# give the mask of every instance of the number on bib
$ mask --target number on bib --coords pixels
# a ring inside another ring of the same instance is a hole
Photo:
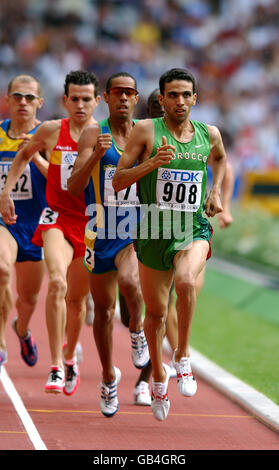
[[[112,179],[114,175],[116,168],[114,167],[110,167],[105,169],[104,193],[104,206],[120,206],[125,207],[138,206],[140,205],[139,200],[137,196],[136,184],[135,183],[127,188],[118,192],[115,192],[112,186]]]
[[[157,206],[161,209],[168,209],[189,212],[196,212],[200,207],[202,187],[203,171],[194,171],[178,170],[162,168],[159,168],[157,177],[156,192]]]
[[[70,152],[64,151],[62,151],[61,166],[61,186],[62,190],[67,190],[67,181],[68,179],[71,175],[75,160],[78,154],[77,152],[69,151]]]
[[[39,224],[43,224],[46,225],[51,224],[55,224],[58,216],[59,214],[48,207],[46,207],[42,212],[40,217]]]
[[[85,254],[84,259],[86,265],[91,272],[95,265],[94,258],[94,250],[86,246]]]
[[[25,200],[32,199],[33,195],[32,192],[31,169],[28,163],[23,174],[22,174],[12,190],[10,195],[13,200]],[[2,191],[5,185],[8,175],[9,169],[10,171],[11,162],[0,162],[0,192]]]

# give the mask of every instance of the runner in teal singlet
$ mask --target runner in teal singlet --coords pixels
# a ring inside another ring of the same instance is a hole
[[[209,222],[201,213],[205,209],[206,216],[211,217],[222,211],[220,192],[226,164],[226,156],[220,132],[216,127],[190,120],[190,112],[197,99],[195,79],[186,69],[172,69],[161,76],[159,83],[160,88],[159,103],[164,107],[165,117],[156,119],[139,121],[134,127],[118,165],[113,181],[114,191],[119,191],[138,181],[138,196],[144,205],[147,214],[152,209],[159,217],[159,224],[153,223],[152,217],[148,219],[147,230],[139,233],[136,242],[141,286],[146,309],[144,329],[148,343],[152,367],[152,399],[151,408],[156,419],[164,420],[169,412],[170,404],[167,394],[169,367],[162,362],[162,345],[168,308],[169,292],[173,279],[177,297],[178,333],[178,346],[172,359],[177,372],[178,391],[184,396],[192,396],[196,393],[197,385],[191,370],[189,345],[192,323],[196,302],[196,279],[203,269],[210,254],[210,239],[212,232]],[[205,199],[207,162],[212,166],[213,184],[206,201]],[[181,215],[181,226],[173,222],[179,219]]]

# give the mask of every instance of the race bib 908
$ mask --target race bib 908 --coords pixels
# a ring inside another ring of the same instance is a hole
[[[181,170],[165,168],[159,168],[158,171],[156,189],[156,200],[158,208],[163,209],[175,210],[189,212],[196,212],[200,206],[202,189],[203,171],[185,170]]]

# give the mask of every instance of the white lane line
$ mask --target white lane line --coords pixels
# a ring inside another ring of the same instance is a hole
[[[191,364],[193,371],[209,384],[214,387],[230,399],[235,402],[247,411],[251,413],[260,421],[279,434],[279,406],[263,394],[223,369],[219,366],[207,358],[198,351],[190,347],[191,360]],[[170,355],[171,351],[168,341],[164,337],[163,345],[164,351]]]
[[[242,279],[250,283],[257,285],[274,289],[278,289],[279,284],[278,277],[272,274],[268,274],[267,272],[260,272],[259,269],[253,269],[249,267],[239,265],[239,264],[216,257],[212,257],[208,262],[208,266],[219,271],[234,277],[238,279]]]
[[[6,370],[4,366],[1,367],[0,379],[6,392],[13,404],[19,417],[20,418],[27,433],[31,441],[34,446],[35,450],[47,450],[47,449],[38,432],[32,420],[25,407]]]
[[[194,349],[191,349],[192,367],[194,372],[224,394],[250,412],[261,421],[273,430],[279,433],[279,406],[263,394],[231,374],[227,372]]]
[[[196,373],[209,384],[214,387],[233,401],[239,404],[241,407],[250,412],[260,421],[275,431],[279,433],[279,406],[267,397],[239,379],[232,375],[204,356],[198,351],[190,347],[192,370]],[[164,338],[163,345],[163,350],[171,357],[172,352],[169,344],[166,338]],[[117,301],[115,314],[120,322],[120,307]]]

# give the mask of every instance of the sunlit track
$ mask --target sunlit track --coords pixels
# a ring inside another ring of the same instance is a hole
[[[24,405],[20,396],[17,391],[6,370],[4,366],[2,366],[1,371],[0,379],[4,388],[12,403],[31,441],[33,445],[36,450],[47,450],[47,449],[38,432],[33,422]]]
[[[220,414],[222,415],[214,414],[205,414],[183,413],[172,413],[170,412],[168,416],[172,416],[191,417],[219,418],[248,419],[256,419],[250,415],[240,416],[242,415],[228,415]],[[101,415],[101,412],[97,410],[61,410],[57,409],[53,410],[31,409],[28,409],[28,413],[44,413],[48,414],[59,413],[64,414],[62,413],[87,414],[96,414]],[[137,411],[139,412],[129,411],[118,411],[117,415],[147,415],[152,416],[152,412],[143,412]]]
[[[44,315],[47,280],[46,276],[37,309],[33,317],[31,328],[39,348],[39,360],[35,368],[27,368],[19,357],[18,343],[12,328],[7,327],[7,342],[9,350],[9,362],[2,368],[0,390],[3,378],[2,372],[7,372],[23,404],[26,413],[29,417],[48,451],[65,451],[74,450],[89,451],[134,450],[141,449],[150,451],[187,449],[192,450],[216,449],[221,450],[248,450],[278,449],[278,435],[258,421],[253,412],[245,410],[210,385],[197,374],[199,387],[197,395],[189,400],[180,396],[175,379],[169,382],[169,394],[171,406],[168,418],[163,424],[154,418],[150,407],[133,406],[133,391],[139,372],[134,368],[130,356],[130,344],[127,330],[116,317],[114,328],[114,361],[123,373],[119,394],[119,409],[115,417],[107,420],[100,411],[98,386],[102,373],[91,329],[85,325],[80,339],[83,350],[83,360],[80,365],[81,379],[80,385],[75,395],[69,398],[62,394],[58,397],[44,393],[44,385],[49,365],[49,353]],[[28,433],[21,432],[26,430],[18,416],[8,394],[4,391],[3,398],[0,402],[0,450],[37,450]],[[165,361],[169,358],[166,352]]]
[[[22,434],[26,435],[29,434],[25,431],[10,431],[0,430],[0,434]]]

